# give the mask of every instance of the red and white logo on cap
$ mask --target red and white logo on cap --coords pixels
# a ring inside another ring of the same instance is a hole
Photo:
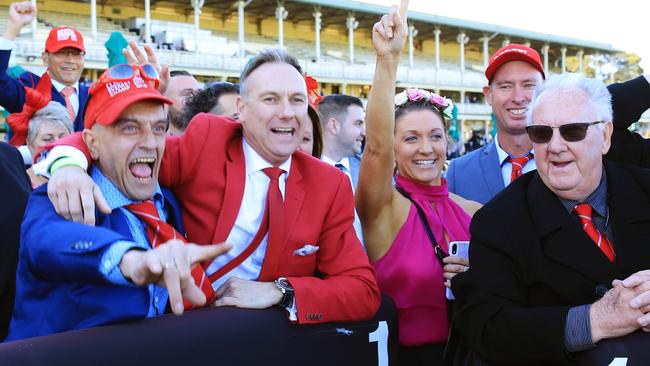
[[[127,91],[131,89],[131,81],[133,81],[133,85],[138,89],[147,88],[148,86],[146,82],[139,76],[135,75],[131,80],[127,81],[119,81],[108,83],[106,84],[106,88],[111,98],[117,95]]]
[[[77,36],[73,30],[69,28],[63,28],[58,30],[57,31],[57,41],[65,41],[70,40],[74,42],[77,42],[78,40]]]

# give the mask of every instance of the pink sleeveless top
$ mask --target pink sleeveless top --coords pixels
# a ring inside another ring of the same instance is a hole
[[[431,343],[442,343],[447,340],[449,328],[447,314],[443,270],[415,207],[412,203],[408,216],[387,253],[373,264],[380,289],[395,301],[398,312],[398,336],[400,344],[406,346],[413,346]],[[399,176],[395,179],[398,186],[407,191],[424,210],[430,226],[439,245],[448,253],[448,244],[443,236],[446,231],[450,241],[469,240],[469,226],[471,218],[461,207],[449,198],[446,180],[439,186],[427,186],[415,183]],[[435,203],[435,209],[431,207],[431,203]]]

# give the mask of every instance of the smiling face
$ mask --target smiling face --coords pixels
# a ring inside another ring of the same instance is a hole
[[[349,105],[344,118],[340,123],[340,130],[337,138],[343,156],[349,156],[361,153],[361,150],[366,129],[365,122],[365,114],[363,108],[357,105]]]
[[[447,142],[445,129],[441,116],[428,109],[423,109],[408,112],[400,116],[396,122],[394,151],[399,173],[404,177],[422,184],[437,185],[441,184],[441,175],[446,158]]]
[[[596,189],[600,181],[602,172],[602,157],[609,150],[612,131],[613,127],[611,123],[591,125],[588,129],[584,140],[573,142],[567,142],[560,135],[559,130],[555,127],[551,140],[547,143],[533,143],[536,164],[538,172],[545,185],[559,197],[571,200],[583,200]],[[540,95],[538,103],[533,111],[532,124],[556,127],[569,123],[598,121],[598,115],[595,107],[585,92],[577,89],[551,90]]]
[[[115,122],[109,126],[103,126],[98,123],[93,126],[91,130],[85,129],[82,136],[91,153],[94,163],[107,178],[127,197],[133,200],[145,200],[152,197],[158,178],[160,164],[165,147],[165,132],[168,124],[162,103],[151,101],[140,101],[131,105],[123,111]]]
[[[66,47],[54,53],[43,52],[42,59],[45,66],[46,66],[51,78],[68,86],[74,85],[79,79],[84,67],[84,59],[83,52],[78,49],[70,47]]]
[[[243,95],[238,101],[239,119],[243,126],[244,135],[247,141],[262,158],[274,166],[278,166],[285,162],[298,148],[303,138],[305,125],[311,123],[307,111],[307,95],[305,82],[301,74],[291,65],[283,63],[267,63],[258,67],[248,76],[247,85],[247,95]]]
[[[525,113],[533,97],[536,86],[542,84],[542,75],[538,70],[526,62],[520,61],[512,61],[504,64],[495,72],[492,82],[489,86],[484,87],[484,93],[487,103],[491,105],[496,121],[499,134],[505,134],[518,135],[525,134],[525,125],[526,117]]]
[[[313,148],[314,144],[313,137],[313,122],[311,123],[306,123],[304,126],[303,135],[302,140],[299,146],[299,150],[300,150],[309,154],[313,154]]]

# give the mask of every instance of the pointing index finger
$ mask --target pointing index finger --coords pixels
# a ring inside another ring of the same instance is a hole
[[[409,0],[402,0],[400,1],[399,12],[400,18],[404,21],[406,21],[407,17],[407,13],[409,5]]]

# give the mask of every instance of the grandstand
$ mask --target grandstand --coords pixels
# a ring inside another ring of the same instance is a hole
[[[204,81],[217,79],[235,81],[248,59],[262,49],[281,45],[298,57],[306,72],[319,80],[323,93],[346,93],[366,98],[374,71],[374,55],[370,35],[372,24],[386,11],[386,7],[345,0],[248,0],[235,1],[217,0],[167,1],[93,0],[78,1],[40,0],[36,2],[39,11],[35,34],[28,26],[19,38],[11,62],[41,73],[40,54],[49,29],[62,25],[73,25],[85,35],[88,52],[86,58],[86,79],[94,80],[106,68],[107,58],[104,43],[113,31],[119,31],[129,40],[147,39],[147,34],[159,48],[157,52],[162,62],[170,64],[173,69],[186,69]],[[468,139],[473,130],[492,130],[491,108],[483,103],[481,92],[485,82],[483,72],[489,54],[509,42],[528,44],[540,52],[548,75],[567,71],[594,74],[589,65],[590,56],[617,54],[621,52],[606,44],[494,25],[413,12],[409,14],[410,31],[409,43],[398,72],[398,87],[416,86],[435,90],[458,102],[461,138]],[[9,1],[0,0],[0,27],[4,28]],[[641,120],[650,123],[650,114],[646,113]],[[608,81],[617,81],[613,73]]]

